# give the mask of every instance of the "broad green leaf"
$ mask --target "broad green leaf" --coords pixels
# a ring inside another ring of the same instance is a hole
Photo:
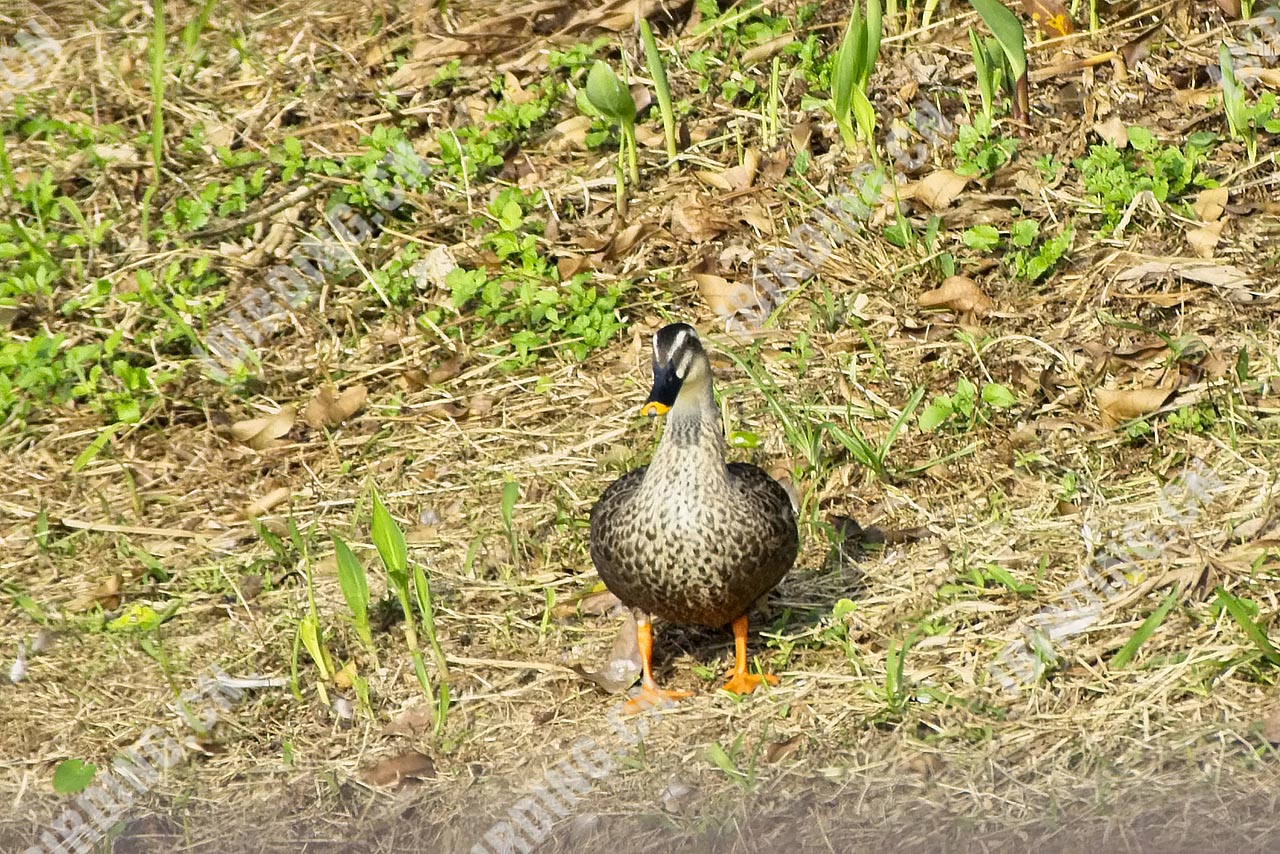
[[[1025,51],[1025,34],[1021,21],[1010,9],[997,0],[971,0],[972,4],[999,42],[1009,63],[1016,81],[1026,73],[1027,67]]]
[[[373,496],[373,506],[371,534],[375,546],[390,578],[398,589],[408,587],[407,561],[407,549],[403,533],[386,509],[375,489]]]
[[[607,117],[624,124],[630,124],[634,122],[636,114],[636,106],[629,89],[604,61],[597,60],[589,73],[585,89],[588,98],[594,107]]]
[[[981,396],[983,401],[989,406],[999,409],[1011,408],[1017,404],[1017,399],[1013,392],[1003,385],[994,383],[988,383],[983,386]]]
[[[52,785],[55,792],[62,795],[77,794],[85,790],[92,781],[98,768],[94,764],[77,759],[68,759],[58,764],[53,775]]]
[[[945,396],[936,397],[933,402],[922,411],[919,420],[920,429],[926,432],[931,432],[946,421],[953,413],[954,409],[950,398]]]
[[[353,626],[362,643],[370,650],[374,647],[368,617],[369,592],[366,572],[364,567],[347,545],[339,536],[333,535],[338,574],[341,589],[352,615]]]

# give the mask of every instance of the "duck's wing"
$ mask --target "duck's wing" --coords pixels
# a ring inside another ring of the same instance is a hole
[[[751,544],[756,557],[780,578],[790,567],[798,551],[798,531],[790,496],[780,483],[763,470],[752,464],[736,462],[727,464],[729,476],[749,512],[750,524],[756,533]]]
[[[643,480],[647,466],[641,466],[627,473],[606,488],[590,512],[589,550],[594,564],[606,576],[615,562],[616,550],[621,538],[627,535],[626,524],[635,515],[632,506]]]

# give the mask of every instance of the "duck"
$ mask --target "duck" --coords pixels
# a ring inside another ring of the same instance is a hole
[[[776,685],[776,676],[750,673],[747,663],[748,611],[783,579],[794,563],[799,550],[799,536],[791,497],[780,483],[756,465],[726,461],[724,432],[714,394],[712,365],[694,327],[675,322],[658,329],[652,344],[653,386],[640,414],[665,418],[660,439],[649,464],[624,474],[605,489],[590,512],[589,551],[601,581],[633,614],[641,666],[641,687],[623,709],[630,714],[690,697],[691,692],[660,689],[652,674],[653,619],[710,628],[733,627],[736,663],[723,689],[737,695],[750,694],[763,680]]]

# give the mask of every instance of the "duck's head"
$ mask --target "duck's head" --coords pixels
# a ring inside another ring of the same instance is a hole
[[[711,379],[710,363],[694,328],[688,324],[677,323],[662,327],[654,336],[652,365],[654,377],[653,387],[640,413],[650,416],[664,415],[681,402],[697,403],[707,395]]]

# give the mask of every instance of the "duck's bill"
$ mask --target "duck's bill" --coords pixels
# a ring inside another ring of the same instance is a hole
[[[674,368],[669,366],[665,368],[655,368],[655,375],[654,384],[647,400],[641,409],[641,414],[652,417],[666,414],[674,404],[679,393],[682,383],[681,379],[676,375]]]

